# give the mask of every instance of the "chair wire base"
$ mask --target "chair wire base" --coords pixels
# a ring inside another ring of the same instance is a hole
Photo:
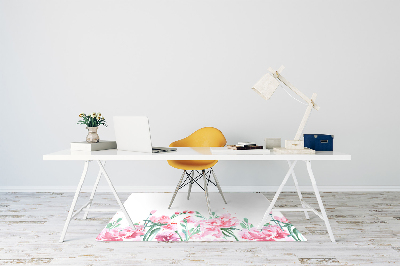
[[[213,169],[211,168],[208,170],[194,170],[188,171],[184,170],[180,180],[179,181],[172,198],[170,204],[168,208],[170,209],[178,191],[189,184],[189,187],[187,199],[189,200],[192,186],[193,184],[197,184],[205,193],[206,200],[209,213],[211,216],[211,210],[208,197],[208,188],[207,188],[210,183],[218,188],[219,192],[223,199],[225,204],[227,204],[221,188],[219,184],[218,180]],[[203,178],[204,184],[203,186],[199,184],[201,178]],[[214,181],[212,179],[211,175],[213,175]]]

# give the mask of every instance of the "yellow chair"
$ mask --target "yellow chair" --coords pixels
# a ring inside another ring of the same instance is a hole
[[[183,173],[176,188],[168,208],[171,207],[174,200],[179,189],[183,188],[184,186],[189,185],[189,187],[187,199],[189,200],[192,186],[195,183],[199,185],[205,192],[206,200],[209,214],[211,215],[211,212],[208,195],[208,184],[211,183],[217,187],[226,205],[227,204],[216,176],[212,167],[219,161],[215,160],[168,160],[168,164],[177,169],[183,170]],[[220,130],[212,127],[204,127],[191,134],[191,135],[183,139],[174,142],[170,144],[170,147],[224,147],[226,143],[226,139]],[[204,189],[197,181],[203,176],[204,184]],[[211,172],[213,175],[215,183],[211,180]],[[195,178],[194,174],[195,170],[198,174]],[[201,174],[198,173],[201,169]],[[186,179],[184,180],[185,175],[186,175]],[[210,168],[210,170],[205,170]]]

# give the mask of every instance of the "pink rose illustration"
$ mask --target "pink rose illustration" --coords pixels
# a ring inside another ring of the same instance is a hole
[[[191,216],[186,217],[183,219],[185,219],[187,223],[198,223],[198,219],[197,221],[194,217]],[[181,222],[183,223],[185,221],[182,220]]]
[[[274,219],[281,222],[285,223],[289,223],[289,222],[284,216],[278,217],[280,216],[274,216]]]
[[[167,216],[163,215],[158,217],[156,216],[151,216],[150,219],[153,223],[163,223],[161,224],[169,223],[171,219]]]
[[[230,217],[232,216],[228,213],[227,213],[217,218],[211,219],[207,221],[204,222],[207,223],[212,226],[214,226],[220,228],[227,228],[236,226],[239,222],[239,220],[235,217]]]
[[[128,239],[132,240],[139,241],[141,240],[140,235],[144,235],[143,226],[136,226],[135,230],[130,227],[124,228],[126,229],[120,230],[115,228],[110,230],[106,229],[104,229],[96,239],[96,240],[105,241],[123,241],[124,239]]]
[[[142,239],[139,237],[145,234],[143,228],[144,230],[144,226],[142,225],[138,226],[136,226],[134,230],[130,227],[128,227],[119,232],[121,236],[125,239],[136,240],[134,241],[139,241]]]
[[[207,220],[203,220],[198,222],[200,225],[201,233],[197,235],[195,235],[195,238],[202,238],[208,236],[212,236],[216,238],[223,238],[223,234],[220,228],[228,228],[236,226],[239,222],[239,221],[236,217],[232,217],[229,213],[225,214],[224,214],[220,217]]]
[[[244,229],[243,230],[239,232],[239,236],[243,239],[258,241],[274,241],[277,239],[281,239],[286,238],[289,234],[276,225],[270,225],[267,227],[262,227],[264,228],[260,231],[255,228],[251,228],[250,230]]]
[[[168,224],[161,227],[161,228],[166,230],[177,231],[178,229],[177,224],[175,223],[170,223],[172,224]]]
[[[155,238],[158,241],[170,242],[171,241],[176,241],[180,240],[176,233],[173,231],[166,230],[158,234]]]
[[[116,229],[109,230],[105,228],[99,235],[96,239],[96,240],[105,241],[123,241],[122,237],[120,235],[118,230]]]
[[[152,215],[158,210],[153,210],[149,213]]]

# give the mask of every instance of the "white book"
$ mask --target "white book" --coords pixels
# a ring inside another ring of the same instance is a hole
[[[115,149],[117,148],[117,144],[116,141],[113,141],[101,140],[97,143],[89,143],[85,141],[83,142],[71,142],[71,150],[78,151],[94,151],[111,149]]]

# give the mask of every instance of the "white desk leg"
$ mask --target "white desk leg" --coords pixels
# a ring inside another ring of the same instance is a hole
[[[307,208],[306,207],[303,203],[302,199],[302,195],[298,185],[298,183],[294,170],[292,171],[292,175],[294,182],[298,195],[299,198],[303,208]],[[304,211],[304,212],[306,219],[310,219],[307,211]],[[289,168],[291,165],[291,161],[288,161]]]
[[[135,228],[131,219],[129,215],[124,206],[119,198],[117,193],[114,187],[113,186],[111,181],[108,175],[105,170],[103,165],[99,159],[98,161],[97,161],[100,167],[100,169],[108,183],[120,207],[124,214],[126,219],[127,219],[129,224],[131,228]]]
[[[101,177],[101,170],[99,170],[97,178],[92,191],[89,202],[90,202],[86,208],[86,210],[84,214],[83,219],[87,219],[88,213],[90,211],[88,211],[91,206],[95,194]],[[104,166],[106,163],[106,161],[104,161]]]
[[[322,216],[324,221],[329,235],[332,242],[336,242],[335,241],[331,228],[325,209],[320,196],[319,191],[317,187],[315,179],[311,168],[311,161],[306,161],[307,168],[312,185],[321,211]]]
[[[77,200],[86,176],[88,168],[89,162],[90,161],[85,161],[85,163],[81,178],[79,182],[78,186],[73,199],[65,224],[59,242],[63,242],[66,234],[67,229],[74,211]]]
[[[291,165],[286,175],[278,189],[273,199],[263,217],[260,223],[258,224],[257,228],[260,230],[265,223],[265,222],[269,214],[272,210],[278,198],[293,170],[297,162],[298,161],[294,161]]]

